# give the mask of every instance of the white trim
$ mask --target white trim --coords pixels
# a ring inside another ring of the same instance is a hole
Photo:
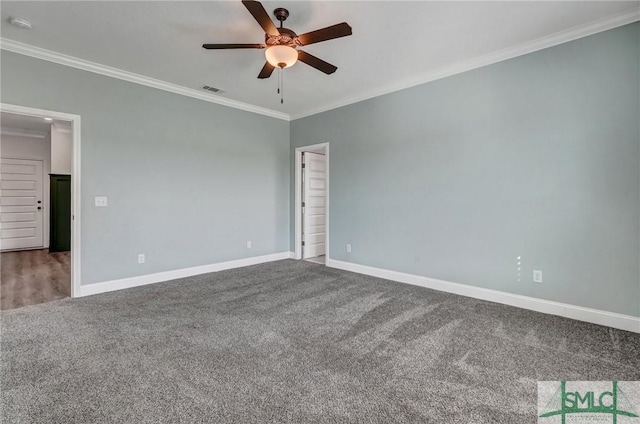
[[[414,77],[373,90],[369,92],[335,102],[322,105],[312,110],[290,116],[290,121],[313,115],[355,103],[437,80],[493,64],[548,48],[591,35],[635,22],[640,20],[640,8],[598,20],[549,35],[514,46],[457,63]]]
[[[86,296],[130,288],[188,277],[242,267],[291,258],[293,252],[281,252],[278,253],[223,262],[212,264],[162,272],[104,282],[81,285],[79,296]]]
[[[46,133],[44,133],[37,131],[11,127],[4,126],[0,126],[0,134],[8,136],[16,136],[30,138],[44,139],[46,137]]]
[[[325,266],[376,277],[469,297],[498,303],[535,311],[569,318],[633,332],[640,333],[640,317],[636,317],[563,303],[525,296],[463,284],[446,281],[352,263],[327,258]]]
[[[325,257],[329,261],[329,239],[330,185],[330,165],[329,142],[299,147],[295,149],[295,167],[294,172],[295,176],[294,208],[295,213],[294,218],[294,259],[302,259],[302,221],[301,217],[302,213],[301,204],[302,200],[301,196],[302,188],[302,152],[315,151],[324,148],[325,152],[326,170],[326,189],[325,232],[326,236],[325,241]]]
[[[301,193],[302,187],[302,173],[301,169],[302,161],[302,154],[296,148],[294,158],[294,236],[294,259],[298,260],[302,259],[302,251],[301,247],[302,239],[302,228],[301,205],[302,197]],[[325,243],[325,247],[329,245]]]
[[[112,67],[56,52],[5,38],[0,38],[0,48],[12,52],[83,70],[110,77],[146,86],[229,107],[288,121],[291,119],[288,114],[278,111],[218,96],[164,81]]]
[[[71,243],[71,297],[78,297],[80,293],[81,279],[81,119],[80,115],[71,114],[4,103],[0,103],[0,111],[43,118],[48,117],[58,120],[71,122],[72,130],[73,149],[72,172],[71,186],[72,194],[72,210]]]

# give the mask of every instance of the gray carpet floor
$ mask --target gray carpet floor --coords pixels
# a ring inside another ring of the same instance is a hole
[[[306,261],[287,260],[77,299],[68,299],[1,312],[1,369],[2,423],[499,423],[536,423],[537,380],[640,380],[640,335],[323,267]]]

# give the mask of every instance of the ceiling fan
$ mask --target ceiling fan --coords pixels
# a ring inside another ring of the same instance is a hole
[[[289,15],[288,9],[278,8],[274,10],[274,15],[280,23],[280,28],[276,27],[261,3],[257,1],[243,0],[243,4],[257,21],[265,32],[265,44],[203,44],[202,48],[209,49],[265,49],[266,63],[257,77],[261,79],[269,78],[276,68],[284,69],[293,65],[298,60],[327,74],[331,74],[336,71],[337,67],[301,50],[297,50],[298,47],[351,35],[353,29],[345,22],[300,35],[289,29],[283,27],[283,23]]]

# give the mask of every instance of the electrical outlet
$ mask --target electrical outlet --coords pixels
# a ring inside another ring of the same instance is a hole
[[[252,243],[251,241],[247,241],[246,244],[247,249],[251,249],[252,247]]]
[[[346,251],[350,253],[352,249],[351,246],[351,244],[347,244],[346,247]]]
[[[98,207],[107,207],[108,205],[108,201],[107,196],[95,196],[95,206]]]
[[[145,254],[139,254],[138,257],[138,264],[142,264],[145,263]]]
[[[534,270],[533,273],[533,282],[538,283],[542,283],[542,271],[540,270]]]

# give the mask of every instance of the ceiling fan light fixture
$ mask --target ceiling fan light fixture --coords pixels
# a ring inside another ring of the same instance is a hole
[[[297,62],[298,57],[298,53],[296,49],[292,47],[284,45],[275,45],[267,48],[265,52],[266,60],[273,66],[277,68],[287,68],[293,65]]]

